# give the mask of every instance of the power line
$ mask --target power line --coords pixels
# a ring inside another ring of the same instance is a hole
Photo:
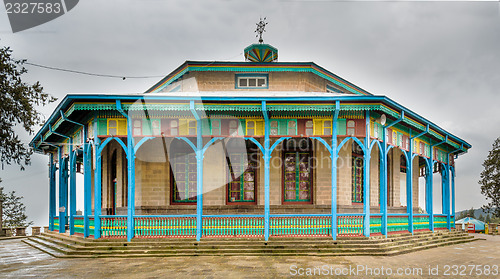
[[[115,78],[119,78],[124,80],[128,78],[131,79],[136,79],[157,78],[162,78],[166,76],[164,75],[146,76],[125,76],[115,75],[101,74],[81,71],[68,69],[44,65],[28,62],[27,61],[23,63],[27,65],[28,65],[45,69],[53,70],[72,73],[93,76],[100,77]],[[244,53],[239,53],[239,54],[232,57],[224,60],[229,60],[241,55]],[[216,62],[217,61],[214,61],[204,66],[207,67]]]
[[[29,62],[25,62],[26,65],[29,65],[41,68],[59,71],[73,73],[99,77],[116,78],[120,78],[124,80],[128,78],[131,79],[136,79],[155,78],[160,78],[164,77],[164,75],[158,76],[123,76],[113,75],[101,74],[86,72],[80,71],[61,68],[43,65],[38,64]]]

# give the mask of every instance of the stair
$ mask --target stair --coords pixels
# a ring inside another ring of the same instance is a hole
[[[227,256],[257,256],[268,255],[293,256],[390,256],[442,246],[475,241],[474,237],[458,230],[440,230],[433,233],[428,231],[416,232],[412,235],[408,233],[389,235],[387,238],[383,236],[365,237],[340,237],[335,241],[328,238],[271,238],[268,242],[258,238],[204,238],[199,242],[193,239],[171,238],[138,238],[128,242],[124,239],[100,239],[96,240],[51,232],[21,240],[26,244],[45,252],[55,257],[68,258],[121,257],[167,257],[212,255]]]

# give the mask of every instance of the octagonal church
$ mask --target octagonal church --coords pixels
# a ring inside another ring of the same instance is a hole
[[[245,62],[225,62],[187,61],[142,94],[67,94],[30,143],[36,151],[49,157],[49,230],[95,238],[110,238],[177,237],[202,239],[208,237],[254,237],[261,238],[305,236],[311,237],[366,236],[406,232],[444,230],[454,227],[455,197],[455,159],[467,152],[471,145],[422,116],[385,96],[374,95],[312,62],[278,62],[278,49],[261,41],[244,49]],[[76,201],[78,193],[83,193],[83,213],[77,214]],[[83,191],[77,191],[76,173],[83,174]],[[437,194],[442,206],[438,212],[433,207]],[[434,182],[433,174],[437,174],[442,178]]]

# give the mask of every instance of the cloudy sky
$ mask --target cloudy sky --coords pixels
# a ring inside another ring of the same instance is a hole
[[[82,1],[70,12],[48,23],[13,35],[4,9],[0,9],[0,45],[12,47],[15,57],[24,58],[33,63],[88,72],[124,76],[165,76],[186,60],[220,60],[243,61],[243,48],[256,41],[254,30],[259,17],[267,17],[269,23],[263,41],[279,48],[279,61],[312,61],[376,95],[385,95],[398,102],[472,144],[473,148],[457,160],[457,210],[480,207],[485,202],[477,182],[485,159],[493,142],[500,134],[500,108],[500,4],[496,2],[467,2],[277,1]],[[68,93],[107,92],[116,93],[143,92],[160,78],[134,79],[118,79],[86,76],[30,67],[26,81],[40,81],[47,92],[61,99]],[[48,185],[47,156],[33,155],[32,165],[22,172],[16,166],[6,167],[0,171],[3,186],[24,196],[29,218],[39,225],[46,225],[48,216]],[[48,117],[57,103],[39,109]],[[26,142],[30,141],[30,135],[23,135]]]

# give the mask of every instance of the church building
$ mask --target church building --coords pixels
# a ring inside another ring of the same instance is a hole
[[[455,197],[455,160],[472,146],[422,116],[385,96],[374,95],[312,62],[278,62],[278,49],[261,41],[245,48],[243,62],[187,61],[142,94],[67,94],[30,143],[36,152],[47,155],[49,160],[49,229],[92,238],[185,238],[236,237],[269,239],[275,237],[311,237],[368,236],[420,231],[449,230],[454,227]],[[77,194],[83,192],[83,212],[77,216]],[[77,173],[83,174],[83,191],[77,191]],[[442,210],[432,207],[437,196]],[[436,172],[442,179],[432,180]]]

